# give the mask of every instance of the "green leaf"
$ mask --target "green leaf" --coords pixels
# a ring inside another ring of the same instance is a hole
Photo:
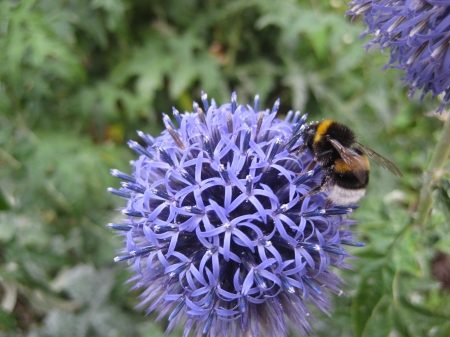
[[[366,336],[368,337],[385,336],[382,332],[389,331],[391,327],[391,323],[387,318],[381,327],[379,325],[380,313],[385,311],[389,306],[390,301],[387,295],[386,285],[391,286],[393,278],[392,272],[388,269],[380,268],[378,269],[374,269],[371,274],[365,277],[359,282],[356,296],[352,305],[352,318],[355,331],[355,335],[359,337]],[[375,332],[377,325],[380,329],[379,332]],[[371,333],[376,333],[376,335],[372,335]]]
[[[0,327],[4,330],[8,331],[9,330],[13,330],[14,332],[16,325],[16,320],[13,313],[9,313],[0,308]]]
[[[320,61],[321,60],[322,60],[327,56],[328,44],[329,35],[327,27],[323,27],[322,29],[318,29],[318,30],[314,32],[310,38],[310,41],[312,45],[316,55]]]
[[[131,318],[119,309],[115,303],[110,304],[103,304],[102,306],[90,309],[91,310],[86,311],[85,316],[90,322],[92,330],[96,332],[98,336],[135,336],[137,328]],[[155,323],[152,331],[152,336],[158,336],[157,332],[161,329]]]
[[[0,211],[10,210],[9,209],[11,208],[7,199],[2,189],[0,187]]]
[[[88,317],[82,316],[76,316],[70,313],[63,312],[61,311],[53,310],[49,312],[44,321],[44,325],[43,330],[46,336],[58,337],[61,336],[68,336],[81,337],[88,336],[89,321]]]
[[[53,289],[63,290],[67,292],[72,298],[82,303],[87,304],[94,308],[101,307],[107,299],[111,291],[114,284],[114,273],[110,270],[97,270],[91,265],[78,265],[71,269],[62,271],[52,285]]]

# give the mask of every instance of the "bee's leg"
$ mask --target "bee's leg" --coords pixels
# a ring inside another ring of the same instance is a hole
[[[325,151],[315,156],[314,160],[318,162],[321,162],[321,159],[325,157],[329,157],[332,154],[333,150],[328,150],[326,151]]]
[[[298,141],[302,135],[302,132],[298,132],[290,138],[290,139],[285,145],[285,146],[290,153],[297,152],[297,154],[305,150],[307,146],[305,141],[301,142],[303,143],[294,148],[292,148]],[[298,150],[301,149],[301,151]]]
[[[300,201],[306,198],[306,197],[310,197],[315,195],[319,193],[321,191],[322,185],[319,185],[310,190],[306,193],[300,197],[299,201]]]
[[[325,186],[327,186],[330,181],[332,176],[330,172],[329,171],[327,175],[326,173],[321,184],[321,189]],[[331,200],[327,198],[325,208],[328,208],[332,203],[332,201]],[[332,171],[333,171],[333,168],[329,169]]]
[[[303,172],[295,173],[296,175],[300,177],[308,173],[312,170],[313,170],[316,165],[317,164],[315,160],[313,159],[308,165],[306,168]]]
[[[313,188],[302,196],[299,200],[302,200],[307,197],[316,195],[316,194],[320,193],[327,184],[328,184],[331,177],[330,172],[325,172],[321,184]]]
[[[327,170],[323,176],[323,178],[320,187],[321,189],[325,187],[324,186],[328,185],[328,184],[330,181],[332,176],[331,171],[332,173],[332,168],[328,170]]]
[[[307,149],[307,145],[305,143],[301,145],[295,149],[296,155],[298,156]]]
[[[307,173],[313,169],[315,167],[322,157],[325,157],[331,154],[332,152],[332,150],[328,150],[314,157],[313,159],[308,165],[305,171],[297,175],[301,176]],[[326,182],[324,180],[320,186],[320,187],[324,186]]]
[[[302,152],[306,150],[307,146],[305,143],[303,143],[300,145],[292,149],[291,150],[290,146],[288,142],[287,146],[289,153],[295,153],[296,157],[297,156]]]
[[[309,164],[306,169],[305,173],[311,171],[317,164],[317,162],[314,158]]]

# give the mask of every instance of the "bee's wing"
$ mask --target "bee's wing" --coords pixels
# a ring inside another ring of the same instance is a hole
[[[388,170],[394,174],[398,177],[402,177],[403,175],[398,167],[393,163],[387,159],[371,149],[358,142],[355,142],[355,145],[365,154],[370,158],[377,164]]]
[[[327,138],[333,146],[339,153],[344,162],[348,165],[352,172],[359,181],[363,184],[366,182],[367,177],[367,173],[368,167],[364,157],[351,148],[345,147],[336,140],[335,139]]]

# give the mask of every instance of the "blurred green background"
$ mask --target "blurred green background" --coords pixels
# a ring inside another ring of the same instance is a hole
[[[399,79],[403,73],[395,70],[380,71],[387,58],[378,50],[365,51],[358,36],[365,29],[359,19],[353,24],[344,15],[346,8],[344,0],[279,1],[267,0],[220,1],[216,0],[1,0],[0,8],[0,336],[163,336],[167,321],[155,323],[153,316],[134,310],[138,293],[129,291],[124,283],[130,275],[123,264],[112,263],[121,242],[105,224],[120,220],[121,199],[107,194],[106,187],[119,187],[119,181],[108,174],[111,167],[130,173],[129,163],[135,156],[125,143],[129,139],[138,139],[135,130],[142,130],[155,136],[162,130],[161,112],[170,113],[173,105],[181,111],[192,110],[192,100],[200,101],[201,89],[220,104],[229,100],[232,91],[236,90],[239,103],[251,102],[256,93],[260,93],[264,107],[271,107],[276,97],[281,99],[280,115],[292,109],[309,113],[309,120],[332,118],[348,125],[358,133],[362,142],[395,162],[405,174],[401,180],[374,166],[367,195],[354,217],[360,221],[356,238],[367,243],[367,247],[352,249],[354,270],[335,271],[348,282],[345,295],[335,298],[331,317],[317,311],[316,336],[450,336],[450,259],[445,253],[450,253],[448,173],[433,182],[437,201],[429,222],[422,229],[412,224],[423,172],[441,130],[443,122],[433,112],[440,103],[436,100],[419,105],[406,99],[406,91]],[[180,336],[182,330],[178,329],[169,336]]]

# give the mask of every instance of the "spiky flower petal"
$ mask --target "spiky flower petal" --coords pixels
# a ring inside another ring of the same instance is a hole
[[[115,261],[128,261],[135,271],[134,288],[142,290],[140,306],[148,307],[147,312],[159,311],[159,318],[168,317],[170,330],[181,320],[185,321],[185,336],[193,329],[197,336],[287,336],[289,324],[304,334],[310,331],[308,302],[327,313],[329,292],[338,292],[341,281],[331,270],[331,266],[347,267],[343,261],[347,254],[342,245],[361,245],[353,241],[349,226],[355,223],[346,217],[354,207],[330,204],[325,193],[311,195],[305,194],[322,182],[320,166],[311,165],[313,159],[309,151],[296,156],[291,150],[303,142],[298,133],[307,116],[289,113],[285,122],[276,118],[279,100],[270,111],[258,111],[259,97],[255,97],[254,108],[238,105],[235,93],[230,103],[218,107],[202,93],[203,110],[194,102],[194,112],[181,114],[174,108],[173,113],[178,126],[163,114],[166,130],[155,139],[139,130],[143,145],[132,141],[128,144],[140,157],[132,163],[133,172],[131,176],[114,169],[111,173],[122,180],[122,188],[109,191],[126,199],[127,203],[122,212],[128,218],[121,223],[108,225],[124,235],[125,247]]]
[[[405,71],[404,81],[410,86],[409,94],[411,99],[417,89],[422,90],[421,101],[427,92],[431,92],[433,97],[443,93],[443,102],[439,108],[440,112],[450,100],[450,1],[441,0],[354,0],[349,3],[349,10],[347,14],[353,16],[363,16],[362,20],[367,25],[367,29],[362,35],[371,34],[375,37],[367,44],[367,48],[376,45],[382,49],[390,49],[390,59],[385,67],[398,68]]]

